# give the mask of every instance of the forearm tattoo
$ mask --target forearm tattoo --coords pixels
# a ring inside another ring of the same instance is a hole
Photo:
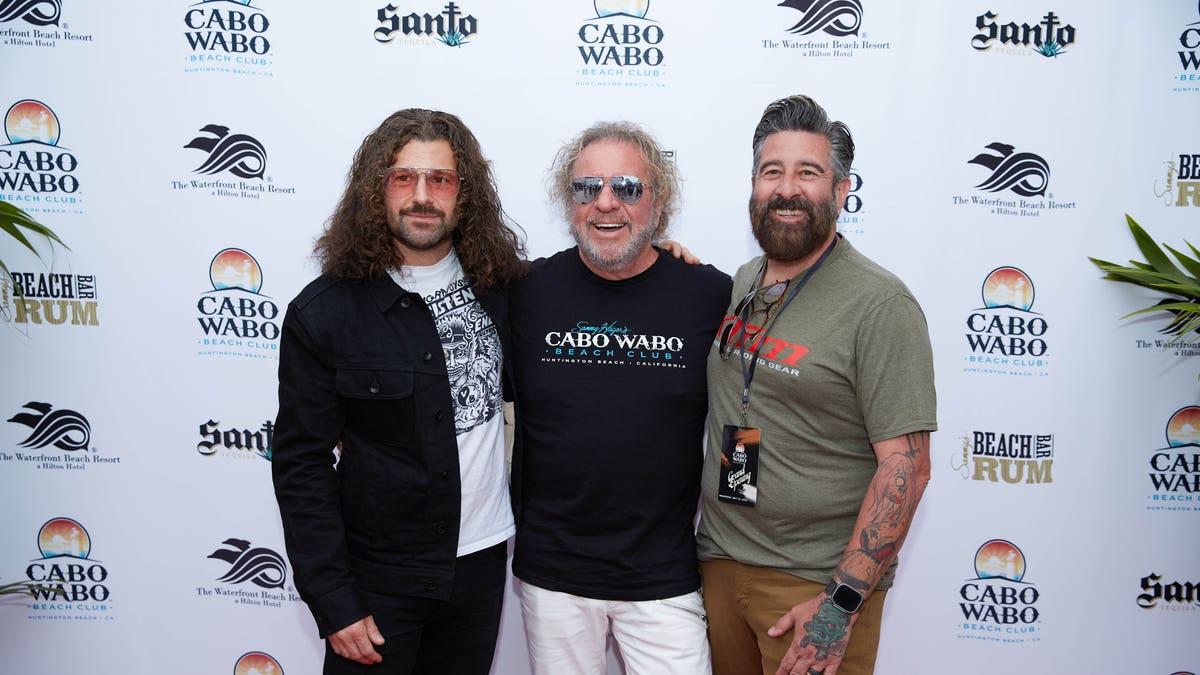
[[[908,434],[904,437],[908,450],[902,454],[891,455],[879,467],[876,478],[871,484],[864,506],[869,517],[861,531],[857,547],[850,552],[856,574],[849,574],[843,565],[843,582],[857,586],[857,582],[864,584],[864,593],[872,588],[879,574],[894,558],[911,522],[923,489],[911,481],[917,472],[915,458],[928,447],[929,432],[923,431]]]
[[[832,656],[844,656],[848,641],[847,632],[851,616],[839,610],[828,600],[822,600],[811,620],[804,624],[805,635],[800,642],[801,647],[812,646],[816,651],[815,659],[822,661]]]

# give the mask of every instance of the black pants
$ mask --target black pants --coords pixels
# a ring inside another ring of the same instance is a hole
[[[365,595],[377,624],[385,639],[385,645],[374,647],[384,659],[379,664],[365,665],[335,655],[327,640],[323,675],[487,675],[491,667],[498,634],[506,576],[507,544],[501,543],[457,559],[451,599],[447,601],[405,596]]]

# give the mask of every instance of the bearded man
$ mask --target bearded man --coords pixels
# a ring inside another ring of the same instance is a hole
[[[409,109],[394,113],[365,138],[355,156],[345,190],[328,227],[315,246],[323,273],[290,303],[282,327],[279,373],[279,408],[271,469],[296,586],[327,642],[324,674],[408,675],[414,673],[485,675],[490,671],[499,626],[506,573],[506,541],[515,531],[505,468],[501,375],[508,331],[505,287],[525,272],[520,241],[504,219],[490,168],[475,137],[457,116],[437,111]]]
[[[854,145],[848,129],[806,96],[792,96],[769,104],[754,132],[750,217],[752,230],[764,253],[741,267],[735,275],[733,301],[708,359],[708,447],[702,481],[702,516],[697,539],[715,675],[859,675],[873,672],[885,596],[894,576],[896,558],[929,477],[929,438],[936,425],[932,356],[925,319],[917,301],[899,279],[855,250],[836,230],[836,219],[849,191]]]

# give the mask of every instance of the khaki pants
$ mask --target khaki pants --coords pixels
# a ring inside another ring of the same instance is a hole
[[[730,560],[715,560],[700,563],[714,675],[775,674],[794,637],[793,631],[776,638],[769,637],[766,631],[794,606],[824,592],[825,584],[812,582],[772,569],[747,565]],[[875,591],[865,602],[852,629],[847,652],[838,670],[838,675],[872,675],[874,668],[886,591]]]

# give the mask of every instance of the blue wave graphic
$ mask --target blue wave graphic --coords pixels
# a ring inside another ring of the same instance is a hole
[[[859,0],[786,0],[777,6],[794,8],[802,12],[803,16],[799,22],[786,31],[791,33],[806,35],[821,31],[837,37],[843,37],[849,35],[857,35],[861,25],[863,9]]]
[[[22,19],[31,24],[39,26],[58,25],[61,15],[61,6],[59,0],[0,0],[0,22],[5,22]]]

